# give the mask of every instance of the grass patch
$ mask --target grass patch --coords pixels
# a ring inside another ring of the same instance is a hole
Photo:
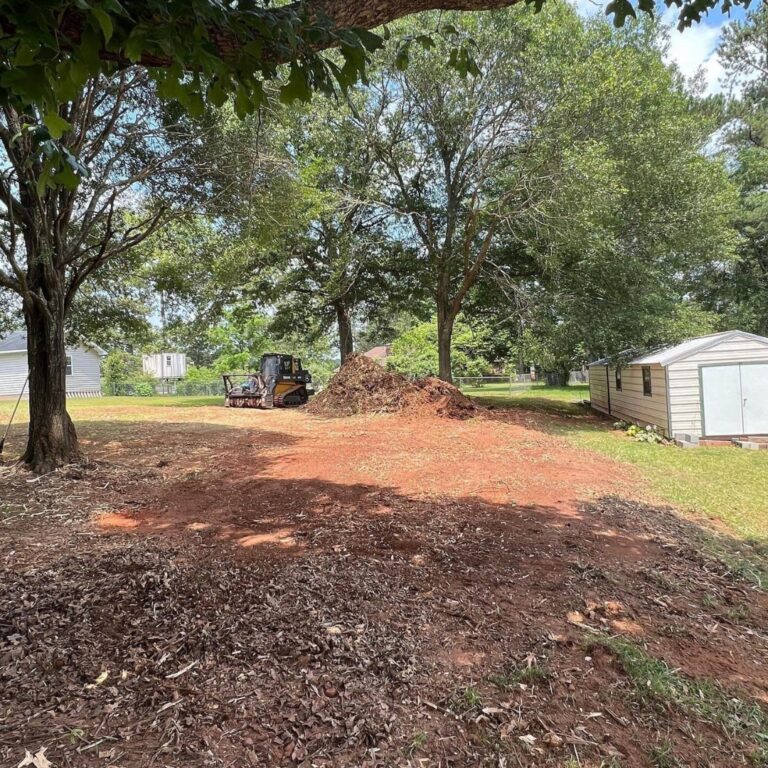
[[[745,701],[731,695],[715,682],[690,678],[669,667],[666,663],[653,657],[640,647],[620,638],[591,637],[587,643],[588,650],[600,646],[609,650],[619,661],[625,672],[632,682],[635,696],[642,702],[650,705],[673,706],[687,714],[695,716],[721,728],[729,739],[747,742],[755,748],[755,754],[768,756],[768,714],[756,703]],[[672,762],[665,765],[676,765]],[[661,766],[666,764],[657,762]]]
[[[420,731],[415,734],[408,747],[407,752],[409,757],[413,757],[415,753],[422,749],[428,743],[428,736],[425,731]]]
[[[516,688],[521,684],[528,685],[532,685],[546,680],[549,676],[548,671],[544,668],[534,664],[529,666],[515,663],[501,673],[492,675],[488,677],[488,681],[497,687],[505,691]]]
[[[471,714],[479,713],[483,705],[482,697],[479,691],[473,686],[469,686],[455,693],[447,700],[447,707],[456,714],[462,716],[467,716]]]
[[[483,404],[501,408],[516,407],[534,411],[550,413],[562,416],[575,416],[585,414],[585,409],[581,401],[589,397],[589,387],[584,385],[577,385],[565,387],[550,387],[543,384],[519,384],[510,389],[509,385],[493,383],[478,387],[462,387],[462,392],[478,400]]]
[[[684,766],[674,755],[672,745],[668,742],[661,743],[650,748],[649,755],[652,765],[656,768],[684,768]]]
[[[98,398],[72,398],[68,400],[67,405],[68,410],[75,419],[80,415],[113,408],[133,408],[140,409],[149,407],[193,408],[198,407],[223,406],[224,398],[223,396],[194,396],[160,395],[147,397],[106,396]],[[10,415],[15,404],[15,400],[5,399],[0,401],[0,418],[7,419]],[[20,423],[28,420],[28,401],[21,401],[13,423]]]

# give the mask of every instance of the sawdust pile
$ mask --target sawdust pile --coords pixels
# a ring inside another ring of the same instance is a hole
[[[326,416],[346,416],[365,413],[400,412],[423,415],[435,415],[448,418],[469,418],[484,411],[452,385],[437,378],[410,380],[399,374],[390,372],[369,358],[362,355],[351,355],[331,380],[326,388],[315,397],[308,407],[310,412]]]

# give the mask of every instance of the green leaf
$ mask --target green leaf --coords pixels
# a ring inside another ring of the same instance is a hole
[[[105,43],[108,43],[112,36],[114,31],[114,28],[112,20],[109,15],[102,8],[92,8],[91,13],[97,21],[102,31]]]
[[[281,88],[280,95],[280,100],[282,103],[289,104],[296,100],[308,103],[311,99],[311,90],[306,71],[294,63],[291,66],[290,74],[288,82]]]
[[[49,112],[43,117],[43,122],[48,129],[50,136],[54,139],[59,139],[67,131],[71,129],[71,124],[55,112]]]
[[[127,58],[133,63],[138,63],[142,56],[145,42],[143,35],[134,33],[133,32],[127,41],[124,47],[124,52]]]
[[[359,28],[354,29],[356,35],[367,52],[372,53],[382,48],[384,44],[384,39],[382,36],[365,29]]]
[[[252,111],[251,102],[245,89],[241,87],[238,87],[234,102],[234,107],[236,115],[240,118],[243,118]]]
[[[415,38],[418,43],[426,50],[429,50],[435,47],[435,43],[433,38],[429,35],[421,34]]]
[[[37,55],[40,49],[40,45],[26,45],[20,42],[16,49],[15,55],[13,59],[14,66],[30,66],[35,64]]]
[[[396,69],[400,71],[403,71],[407,69],[410,61],[409,51],[410,45],[410,40],[401,45],[396,55],[394,64]]]

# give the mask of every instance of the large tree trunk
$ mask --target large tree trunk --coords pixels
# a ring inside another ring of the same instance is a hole
[[[28,296],[24,302],[29,368],[29,405],[30,415],[28,441],[22,460],[36,473],[50,472],[57,467],[80,460],[81,456],[74,426],[66,410],[66,358],[64,334],[64,298],[58,285],[43,285],[38,300]]]
[[[338,302],[334,307],[336,313],[339,336],[339,344],[341,361],[342,365],[348,356],[354,352],[354,345],[351,319],[348,307]]]
[[[444,293],[442,289],[438,291],[437,304],[437,322],[438,344],[439,378],[447,382],[452,382],[451,342],[455,318],[447,292],[447,285]]]

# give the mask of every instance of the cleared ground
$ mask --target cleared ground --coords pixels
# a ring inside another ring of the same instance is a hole
[[[552,400],[538,392],[514,395],[517,405],[465,421],[385,416],[321,419],[299,411],[230,412],[209,398],[75,401],[71,409],[92,464],[34,478],[11,466],[0,470],[0,764],[14,765],[44,747],[53,766],[247,766],[251,765],[586,766],[764,765],[768,759],[768,597],[758,586],[765,561],[759,547],[743,543],[736,516],[720,509],[720,534],[686,521],[658,504],[696,483],[695,453],[629,443],[574,403],[573,391]],[[723,450],[712,455],[733,473],[764,457]],[[765,494],[739,503],[758,532]],[[653,467],[664,458],[679,476],[667,485]],[[6,450],[21,450],[22,428],[15,429]]]

